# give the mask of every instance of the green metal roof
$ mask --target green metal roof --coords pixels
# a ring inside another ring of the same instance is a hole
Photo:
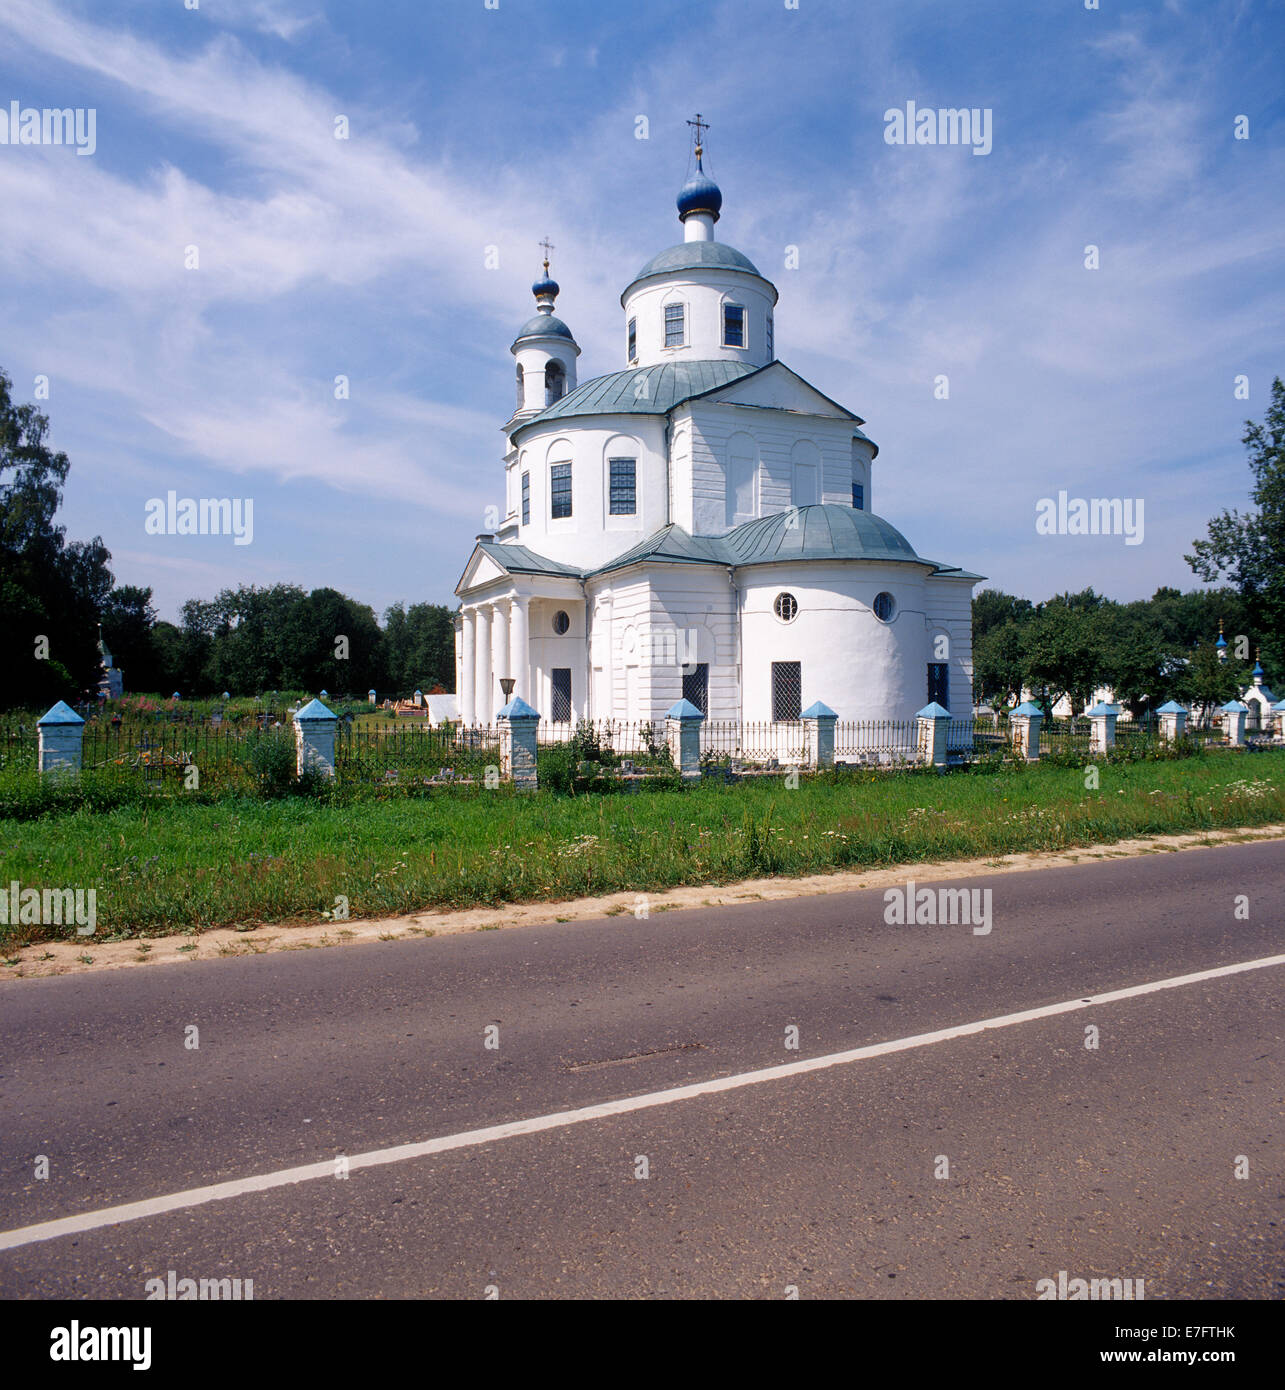
[[[918,555],[902,534],[882,517],[838,504],[815,504],[744,523],[721,537],[693,536],[673,523],[590,573],[602,574],[646,559],[670,563],[715,564],[732,567],[780,561],[837,559],[899,561],[923,564],[941,576],[977,580],[983,577],[954,567],[941,565]]]
[[[734,563],[745,564],[796,559],[860,559],[921,560],[905,537],[890,523],[870,512],[836,504],[816,504],[778,513],[742,524],[722,539],[735,558]]]
[[[592,572],[596,574],[612,571],[642,560],[651,559],[675,563],[732,565],[736,562],[721,538],[693,536],[675,524],[670,524]]]
[[[740,252],[724,243],[700,240],[678,243],[658,253],[640,270],[621,295],[622,304],[635,284],[646,278],[696,269],[718,269],[742,271],[764,279],[752,262]]]
[[[633,414],[664,415],[685,400],[726,385],[759,369],[741,362],[714,359],[676,362],[630,369],[595,378],[581,385],[513,431],[513,438],[533,425],[555,419],[604,414]]]
[[[507,571],[511,573],[541,574],[582,578],[584,573],[581,569],[543,557],[525,546],[517,544],[492,542],[478,542],[478,548]]]
[[[581,579],[610,572],[644,561],[677,564],[714,565],[735,568],[746,565],[796,560],[874,560],[910,562],[931,567],[935,575],[976,581],[985,577],[920,557],[896,528],[876,515],[837,504],[815,504],[747,522],[722,536],[693,536],[676,524],[668,525],[606,563],[587,571],[542,556],[519,544],[479,541],[476,546],[509,573],[546,575]]]

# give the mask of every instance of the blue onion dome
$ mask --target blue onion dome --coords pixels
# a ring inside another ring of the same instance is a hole
[[[1252,674],[1254,677],[1261,678],[1265,673],[1260,661],[1256,661]]]
[[[1221,631],[1215,644],[1216,648],[1222,649],[1227,647],[1227,643]]]
[[[714,219],[718,219],[722,203],[722,194],[718,186],[703,170],[698,164],[697,170],[682,188],[677,197],[676,204],[681,220],[694,213],[701,212],[711,214]]]
[[[532,285],[532,293],[536,296],[548,295],[556,297],[560,291],[560,285],[546,274]]]

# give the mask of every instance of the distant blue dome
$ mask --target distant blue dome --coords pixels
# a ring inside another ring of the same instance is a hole
[[[532,292],[534,296],[548,295],[557,296],[560,291],[559,285],[551,278],[547,276],[532,284]]]
[[[722,194],[717,184],[699,168],[678,193],[676,202],[680,219],[697,212],[709,213],[717,221],[722,203]]]

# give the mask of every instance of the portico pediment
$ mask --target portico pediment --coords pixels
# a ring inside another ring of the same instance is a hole
[[[542,557],[524,546],[479,540],[454,591],[460,596],[498,581],[507,579],[518,580],[536,577],[578,581],[583,573],[578,568]],[[532,586],[526,582],[517,587],[530,591]],[[556,591],[563,592],[565,585]]]

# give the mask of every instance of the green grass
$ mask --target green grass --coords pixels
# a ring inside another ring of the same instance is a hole
[[[564,796],[452,787],[417,796],[357,800],[232,798],[205,804],[173,799],[0,820],[0,885],[96,888],[100,939],[269,921],[319,922],[346,896],[352,918],[438,907],[458,907],[726,882],[768,874],[790,875],[1090,845],[1140,835],[1285,822],[1285,750],[1100,766],[1100,790],[1086,791],[1082,769],[1045,765],[936,775],[860,773],[805,777],[793,792],[776,780],[627,794]],[[0,926],[2,946],[73,934],[74,929]]]

